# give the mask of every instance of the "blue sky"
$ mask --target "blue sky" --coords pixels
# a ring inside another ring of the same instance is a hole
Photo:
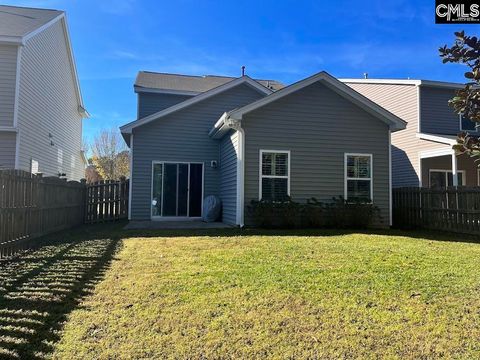
[[[239,76],[241,65],[246,65],[247,74],[253,77],[276,79],[288,84],[324,69],[336,77],[360,77],[367,71],[370,77],[418,78],[449,81],[462,81],[462,68],[454,65],[442,65],[437,50],[440,45],[453,43],[453,31],[464,29],[471,33],[478,33],[479,25],[434,25],[434,0],[360,0],[314,1],[250,0],[242,1],[176,0],[172,1],[146,0],[6,0],[4,4],[62,9],[66,10],[85,104],[92,117],[84,121],[84,135],[89,139],[102,128],[117,127],[136,118],[136,97],[133,91],[133,84],[137,71],[142,70],[200,75],[211,74]]]

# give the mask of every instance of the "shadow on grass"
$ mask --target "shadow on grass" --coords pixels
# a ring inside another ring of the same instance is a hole
[[[195,229],[197,230],[167,229],[120,230],[123,238],[134,237],[141,237],[145,238],[154,237],[197,237],[201,236],[210,237],[226,237],[249,236],[273,236],[280,237],[285,236],[289,237],[296,236],[304,237],[315,236],[337,236],[357,234],[406,237],[434,241],[458,242],[473,243],[480,243],[480,236],[465,234],[451,233],[443,231],[429,230],[370,229],[333,229],[329,228],[313,229],[269,229],[247,228],[242,229],[236,228],[231,228],[227,229]]]
[[[59,339],[59,333],[69,313],[77,307],[85,296],[91,293],[96,283],[101,280],[120,244],[120,239],[115,231],[110,231],[108,226],[102,227],[86,227],[55,234],[39,240],[42,244],[37,250],[25,253],[12,259],[0,261],[0,358],[13,359],[43,359],[49,357],[55,344]]]

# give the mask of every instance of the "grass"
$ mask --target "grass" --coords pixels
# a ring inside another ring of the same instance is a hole
[[[97,226],[78,232],[72,246],[56,257],[30,254],[36,261],[21,260],[6,276],[12,276],[0,298],[0,358],[2,349],[25,358],[31,355],[61,359],[162,358],[430,358],[436,357],[478,358],[480,354],[480,244],[464,241],[441,234],[389,232],[375,234],[301,231],[265,232],[246,231],[164,232],[124,232],[117,226]],[[12,318],[23,318],[25,329],[36,330],[30,335],[4,324],[1,312]],[[34,287],[46,289],[33,303],[26,301]],[[72,276],[48,284],[55,271],[61,279],[64,266]],[[39,300],[55,299],[53,306]],[[41,320],[36,313],[45,314],[49,321]],[[20,303],[12,294],[23,293]],[[57,285],[66,292],[53,292]],[[65,260],[76,258],[75,266]],[[121,249],[114,252],[121,237]],[[37,319],[41,324],[28,323]]]

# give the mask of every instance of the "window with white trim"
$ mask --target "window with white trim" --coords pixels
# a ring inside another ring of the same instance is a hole
[[[372,202],[373,198],[372,156],[372,154],[345,154],[345,199],[348,200]]]
[[[453,186],[453,173],[451,170],[433,169],[429,169],[429,183],[431,188],[444,188]],[[457,170],[457,176],[458,182],[457,180],[458,185],[463,186],[465,185],[465,181],[466,179],[464,170]]]
[[[259,196],[261,200],[282,201],[286,199],[290,194],[290,151],[260,150],[260,187]]]
[[[465,117],[461,114],[459,115],[460,119],[460,130],[463,131],[477,131],[476,124],[477,126],[477,123]]]

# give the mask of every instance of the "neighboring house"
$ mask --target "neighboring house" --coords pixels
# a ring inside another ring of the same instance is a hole
[[[475,186],[480,185],[480,174],[477,166],[472,159],[465,155],[456,155],[452,148],[456,141],[457,133],[465,130],[476,135],[475,123],[458,115],[449,107],[448,102],[454,95],[456,89],[464,88],[463,84],[423,80],[367,79],[340,79],[355,90],[362,94],[407,122],[407,128],[392,135],[393,187],[411,186],[440,187],[459,185]]]
[[[222,220],[226,223],[239,225],[251,224],[252,220],[248,215],[247,206],[253,199],[279,199],[289,195],[295,200],[303,202],[312,197],[326,201],[335,196],[360,197],[377,205],[387,226],[391,216],[390,133],[405,128],[404,121],[326,73],[322,72],[286,87],[274,81],[256,81],[247,76],[237,78],[207,77],[185,77],[162,74],[140,73],[135,88],[139,96],[139,119],[121,127],[121,131],[132,152],[131,197],[129,215],[130,220],[194,219],[201,217],[203,199],[210,194],[220,196],[223,206]],[[145,88],[150,90],[148,97],[143,98]],[[225,79],[219,84],[215,79]]]
[[[0,169],[18,169],[51,176],[65,175],[69,179],[78,180],[84,177],[86,163],[82,148],[82,118],[87,116],[82,100],[64,12],[60,11],[6,6],[0,6]]]

